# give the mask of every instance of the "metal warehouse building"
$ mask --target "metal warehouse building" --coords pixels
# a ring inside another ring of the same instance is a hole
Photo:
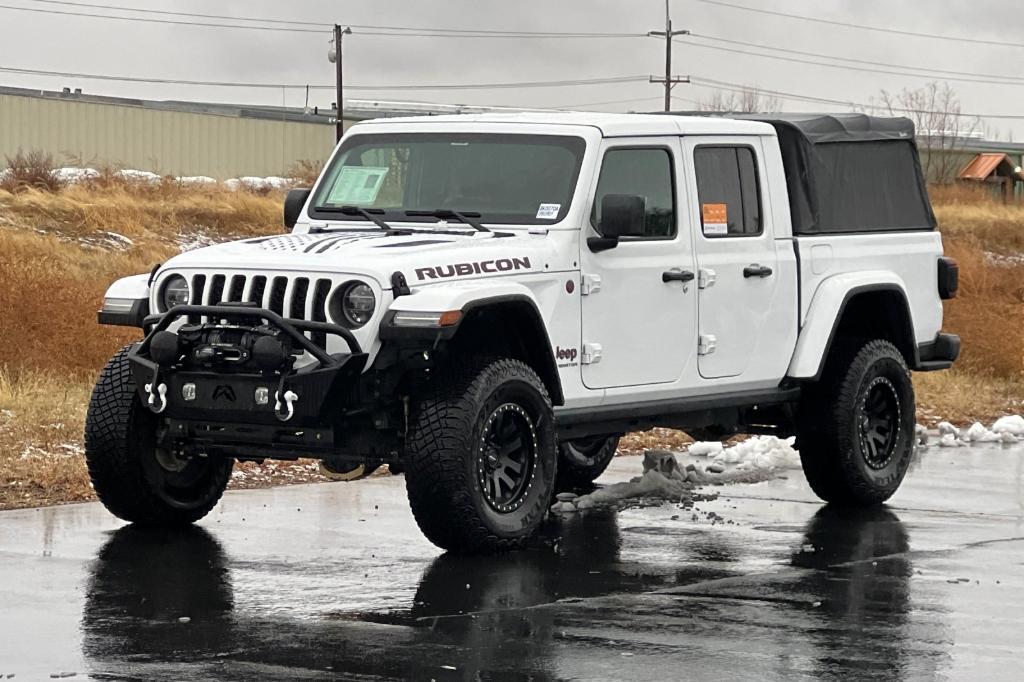
[[[308,113],[300,109],[127,99],[83,94],[79,91],[54,92],[0,87],[0,161],[19,152],[39,149],[51,154],[59,165],[78,159],[86,165],[109,164],[173,175],[206,175],[220,178],[281,175],[298,160],[323,160],[335,144],[334,112]]]

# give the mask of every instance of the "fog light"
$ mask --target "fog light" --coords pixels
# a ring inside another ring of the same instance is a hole
[[[185,401],[194,401],[196,397],[196,384],[192,383],[187,383],[182,386],[182,396]]]
[[[256,387],[254,394],[254,400],[257,405],[267,405],[269,402],[269,389],[265,387]]]

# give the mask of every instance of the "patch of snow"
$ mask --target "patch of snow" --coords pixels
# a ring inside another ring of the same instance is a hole
[[[717,441],[703,442],[699,441],[691,444],[687,452],[692,456],[705,456],[716,455],[724,450],[724,447],[722,443]]]
[[[1000,417],[992,426],[991,431],[1001,434],[1007,433],[1019,437],[1024,437],[1024,416],[1018,415]]]
[[[238,178],[227,179],[224,183],[224,187],[232,191],[236,191],[242,187],[242,183]]]
[[[984,253],[986,264],[998,267],[1015,267],[1024,265],[1024,254],[1012,254],[1008,255],[985,251]]]
[[[951,435],[955,438],[960,435],[960,429],[947,421],[943,421],[938,424],[937,429],[941,437],[942,436]]]
[[[176,241],[179,251],[184,252],[212,245],[216,243],[216,239],[203,232],[198,232],[190,234],[178,234]]]
[[[938,443],[939,447],[950,448],[960,447],[964,445],[963,442],[958,440],[954,434],[950,433],[946,433],[940,437]]]
[[[980,423],[974,422],[961,436],[962,440],[973,443],[996,442],[1000,442],[1000,436],[987,428]]]
[[[762,470],[785,469],[801,469],[799,454],[794,448],[795,438],[780,439],[773,436],[756,436],[725,449],[713,458],[715,462],[737,464],[737,469],[758,469]]]
[[[75,183],[95,178],[101,174],[94,168],[63,167],[55,170],[55,175],[62,181],[68,183]]]
[[[210,185],[218,183],[215,178],[208,176],[180,176],[175,179],[180,183],[186,185]]]
[[[161,176],[155,173],[148,171],[144,171],[132,169],[121,169],[115,173],[118,176],[125,179],[143,182],[158,182],[161,178]]]

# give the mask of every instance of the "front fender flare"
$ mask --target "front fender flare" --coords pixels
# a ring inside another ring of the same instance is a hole
[[[474,310],[491,306],[520,305],[527,309],[534,322],[535,350],[536,369],[546,384],[554,404],[559,405],[563,403],[564,397],[553,349],[541,309],[534,292],[521,283],[510,281],[472,281],[435,285],[421,288],[410,295],[398,296],[391,305],[381,324],[380,336],[381,340],[407,340],[418,341],[434,346],[439,342],[451,339],[457,334],[460,326]],[[457,310],[463,313],[459,323],[449,327],[439,328],[404,328],[396,326],[392,323],[397,312],[443,312]]]

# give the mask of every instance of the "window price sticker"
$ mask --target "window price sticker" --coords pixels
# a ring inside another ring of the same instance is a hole
[[[385,167],[353,166],[345,166],[341,171],[331,190],[328,199],[332,205],[366,205],[374,203],[389,169]]]
[[[703,233],[706,235],[724,235],[728,234],[728,211],[727,204],[721,203],[715,204],[702,204],[702,219]]]

